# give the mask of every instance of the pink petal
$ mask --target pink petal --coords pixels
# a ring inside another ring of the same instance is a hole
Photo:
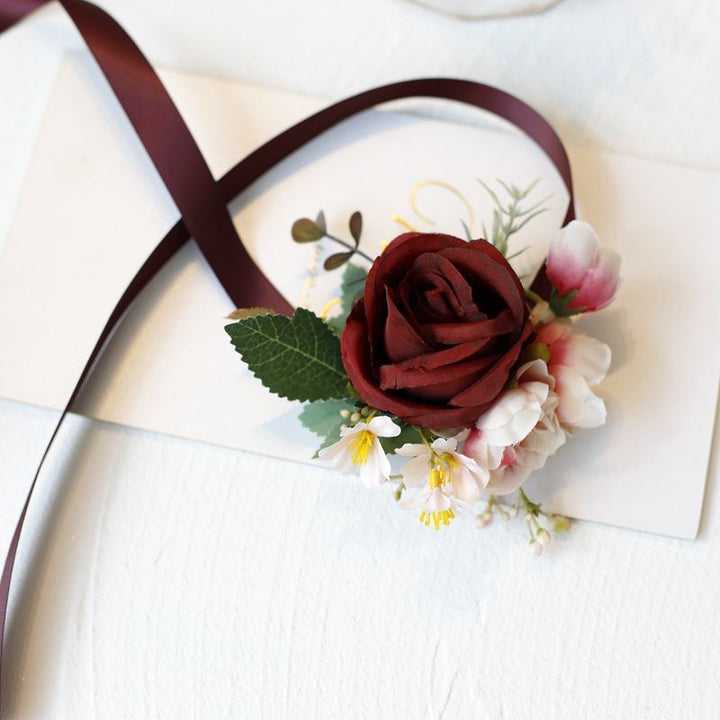
[[[547,260],[547,277],[562,296],[579,287],[586,273],[590,270],[594,263],[599,245],[597,235],[590,225],[581,221],[573,221],[557,232],[551,244]]]
[[[614,298],[619,285],[620,256],[612,250],[603,250],[599,255],[596,265],[590,269],[583,279],[578,291],[568,309],[584,308],[588,311],[600,310],[610,304]]]

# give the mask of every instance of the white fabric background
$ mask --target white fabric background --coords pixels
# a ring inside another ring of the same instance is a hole
[[[438,536],[410,523],[404,536],[388,529],[401,519],[383,493],[369,493],[322,470],[72,418],[53,453],[23,544],[13,599],[3,708],[16,718],[492,718],[711,718],[720,715],[720,631],[716,618],[720,584],[719,470],[714,459],[699,540],[692,543],[580,523],[539,561],[528,555],[520,524],[498,524],[481,533],[466,524]],[[470,24],[445,19],[399,0],[288,2],[116,1],[101,3],[121,21],[156,63],[335,97],[386,80],[423,75],[458,75],[502,85],[543,110],[567,140],[720,170],[720,99],[718,95],[720,6],[711,0],[676,3],[665,0],[566,0],[545,16]],[[0,238],[5,234],[60,53],[83,46],[60,9],[53,6],[0,40]],[[0,406],[0,538],[4,550],[52,413],[1,401]]]

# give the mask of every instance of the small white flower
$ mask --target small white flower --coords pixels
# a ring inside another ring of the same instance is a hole
[[[481,490],[486,484],[489,478],[489,473],[478,465],[474,460],[457,451],[458,437],[436,439],[430,444],[404,444],[396,453],[410,458],[402,468],[403,482],[408,487],[425,487],[422,493],[399,504],[404,508],[421,508],[420,521],[428,527],[432,523],[437,531],[441,525],[447,525],[455,516],[456,511],[466,508],[479,499]]]
[[[456,515],[456,511],[468,507],[467,503],[462,502],[452,495],[451,486],[442,482],[442,473],[433,469],[430,473],[430,479],[426,488],[422,493],[414,498],[400,502],[400,506],[406,509],[421,508],[421,513],[419,517],[420,522],[429,527],[432,522],[435,529],[439,530],[441,525],[447,526]]]
[[[388,480],[391,473],[390,462],[382,448],[379,437],[394,437],[400,434],[401,428],[386,416],[376,416],[367,422],[359,422],[351,427],[346,427],[341,430],[341,440],[320,451],[318,455],[322,459],[331,460],[334,467],[347,474],[351,473],[359,466],[361,478],[366,485],[373,486],[382,484]]]
[[[479,499],[481,490],[487,484],[489,477],[488,471],[478,465],[476,461],[457,451],[458,440],[455,436],[451,438],[437,438],[430,444],[405,444],[395,452],[399,455],[411,458],[403,467],[401,471],[405,485],[409,487],[420,487],[428,481],[429,471],[438,470],[442,475],[442,484],[451,486],[453,494],[463,502],[472,503]]]

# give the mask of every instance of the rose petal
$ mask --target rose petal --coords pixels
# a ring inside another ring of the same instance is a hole
[[[521,283],[500,252],[484,239],[468,242],[464,248],[452,247],[442,251],[442,255],[450,260],[474,287],[485,287],[490,296],[498,296],[502,305],[506,304],[516,321],[524,321],[529,312]],[[479,309],[484,312],[489,312],[484,303],[477,301],[478,291],[475,296]]]
[[[483,313],[478,309],[473,296],[473,290],[467,280],[452,263],[440,253],[422,253],[413,264],[413,274],[425,271],[433,271],[443,277],[448,288],[452,291],[455,301],[453,305],[456,318],[468,321],[483,319]],[[404,281],[404,285],[410,285],[408,275],[408,280]]]
[[[407,367],[391,364],[381,366],[379,375],[381,390],[392,390],[412,388],[431,388],[454,383],[461,380],[460,388],[464,387],[487,368],[495,362],[498,356],[487,356],[476,359],[451,364],[441,368],[428,369],[421,367]],[[457,390],[446,397],[451,397]]]
[[[429,352],[432,348],[423,339],[410,324],[397,307],[392,289],[386,288],[387,319],[385,325],[383,334],[385,353],[392,362],[402,361]]]
[[[419,331],[426,340],[447,345],[453,345],[485,338],[493,338],[517,332],[517,326],[509,310],[505,309],[494,318],[482,321],[459,323],[439,323],[425,324],[418,327]]]
[[[374,337],[382,330],[380,324],[384,319],[385,286],[398,287],[408,269],[408,261],[407,256],[408,246],[421,236],[423,252],[435,252],[449,246],[461,246],[465,244],[462,240],[447,235],[437,234],[425,234],[413,232],[403,234],[394,239],[382,253],[382,262],[375,262],[371,267],[366,280],[364,296],[367,325]]]
[[[523,347],[523,341],[530,335],[531,329],[529,323],[526,323],[518,340],[481,378],[462,392],[452,398],[450,402],[453,406],[463,407],[478,406],[483,405],[487,407],[498,395],[506,383],[510,370],[517,360]]]

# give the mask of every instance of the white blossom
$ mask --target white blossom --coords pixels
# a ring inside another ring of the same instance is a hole
[[[346,427],[341,430],[341,440],[318,452],[321,459],[331,460],[334,467],[345,473],[351,473],[359,467],[361,478],[367,486],[381,485],[389,479],[391,472],[390,462],[382,447],[379,437],[394,437],[400,434],[401,428],[387,416],[376,416],[368,421],[359,422],[351,427]]]

